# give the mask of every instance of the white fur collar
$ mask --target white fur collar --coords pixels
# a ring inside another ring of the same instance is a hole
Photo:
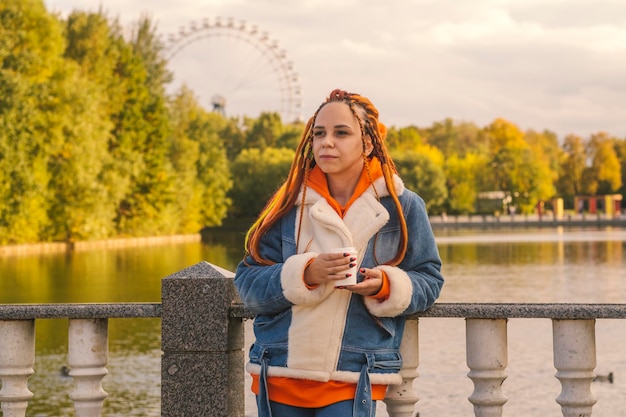
[[[378,197],[384,197],[389,196],[389,193],[385,183],[384,177],[379,177],[365,190],[364,194],[369,194],[375,197],[378,192]],[[323,198],[320,194],[314,191],[308,186],[307,193],[307,200],[304,204],[313,204],[321,198]],[[394,174],[393,176],[393,180],[397,195],[402,195],[405,189],[404,183],[398,175]],[[302,204],[302,189],[298,196],[296,203],[297,207]]]

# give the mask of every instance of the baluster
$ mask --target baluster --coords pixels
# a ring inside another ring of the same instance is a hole
[[[467,364],[470,369],[468,376],[474,382],[474,391],[468,399],[474,406],[474,414],[478,417],[502,417],[503,406],[507,400],[502,391],[502,385],[507,376],[505,370],[508,364],[507,343],[507,319],[471,319],[467,318],[466,327]]]
[[[75,389],[69,396],[74,402],[77,417],[100,417],[104,399],[109,395],[102,388],[101,381],[108,372],[106,368],[108,357],[108,319],[102,319],[69,319],[69,325],[68,362],[70,366],[69,375],[75,379]]]
[[[555,377],[561,382],[562,390],[556,401],[561,407],[564,417],[589,417],[592,413],[592,407],[597,401],[591,391],[591,383],[594,377],[594,370],[596,366],[595,320],[563,320],[553,319],[553,341],[554,365],[557,370]]]
[[[4,417],[24,417],[29,401],[34,395],[27,387],[28,378],[34,373],[35,349],[35,320],[18,320],[4,321],[0,320],[0,380],[1,384],[0,395],[1,407]]]
[[[390,417],[413,417],[414,413],[415,405],[419,399],[413,388],[413,381],[419,375],[417,368],[419,364],[418,325],[418,320],[407,320],[405,325],[402,342],[400,348],[403,360],[402,368],[399,372],[403,379],[402,384],[389,386],[384,400]]]

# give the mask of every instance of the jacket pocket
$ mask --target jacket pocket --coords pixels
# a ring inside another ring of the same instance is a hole
[[[395,318],[389,317],[376,317],[376,321],[380,327],[388,333],[391,337],[395,337],[396,333],[396,329],[398,325]]]
[[[287,367],[287,349],[286,345],[280,344],[279,345],[267,346],[261,344],[255,343],[251,347],[249,353],[249,358],[251,363],[258,364],[260,365],[265,358],[268,362],[268,366],[274,366]]]
[[[270,315],[262,314],[257,315],[254,320],[253,325],[255,336],[257,340],[264,344],[275,342],[286,342],[286,335],[291,322],[291,309],[287,309],[279,313]]]

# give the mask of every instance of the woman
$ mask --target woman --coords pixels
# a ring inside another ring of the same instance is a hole
[[[251,374],[260,417],[324,416],[375,416],[376,401],[383,399],[388,385],[401,383],[401,358],[399,350],[406,315],[425,310],[435,302],[443,284],[440,259],[423,200],[415,193],[404,188],[384,143],[386,128],[378,119],[378,111],[368,99],[356,94],[335,89],[307,123],[287,179],[271,199],[246,236],[246,256],[236,269],[235,284],[245,306],[255,315],[254,328],[256,340],[250,349],[247,370]],[[346,278],[346,270],[359,263],[358,284],[336,287],[333,282]],[[358,254],[332,252],[339,247],[355,247]]]

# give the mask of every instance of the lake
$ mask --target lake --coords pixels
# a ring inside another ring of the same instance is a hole
[[[446,281],[439,302],[598,303],[626,303],[626,228],[557,228],[534,229],[439,229],[435,232],[443,262]],[[213,231],[207,243],[181,243],[142,247],[89,250],[68,254],[21,255],[0,257],[0,303],[160,302],[160,280],[179,270],[204,260],[233,270],[242,256],[243,235],[242,231]],[[160,319],[110,319],[110,344],[109,375],[102,381],[108,395],[102,416],[160,416]],[[420,375],[414,383],[420,400],[416,406],[421,417],[443,415],[454,417],[473,415],[472,406],[466,399],[474,391],[465,362],[465,323],[463,319],[420,319]],[[510,319],[509,324],[509,365],[503,391],[509,399],[504,410],[504,415],[561,415],[559,405],[553,400],[560,394],[560,384],[553,374],[551,322],[546,319]],[[35,395],[26,415],[35,417],[72,415],[69,393],[73,386],[73,381],[58,372],[65,363],[67,348],[67,320],[38,320],[36,372],[28,383]],[[626,408],[626,357],[621,346],[626,336],[626,323],[621,320],[598,320],[597,325],[598,374],[615,373],[615,383],[593,383],[593,391],[599,400],[592,415],[611,417],[623,415]],[[252,396],[247,393],[247,415],[256,416]],[[385,405],[380,403],[378,417],[385,416]]]

